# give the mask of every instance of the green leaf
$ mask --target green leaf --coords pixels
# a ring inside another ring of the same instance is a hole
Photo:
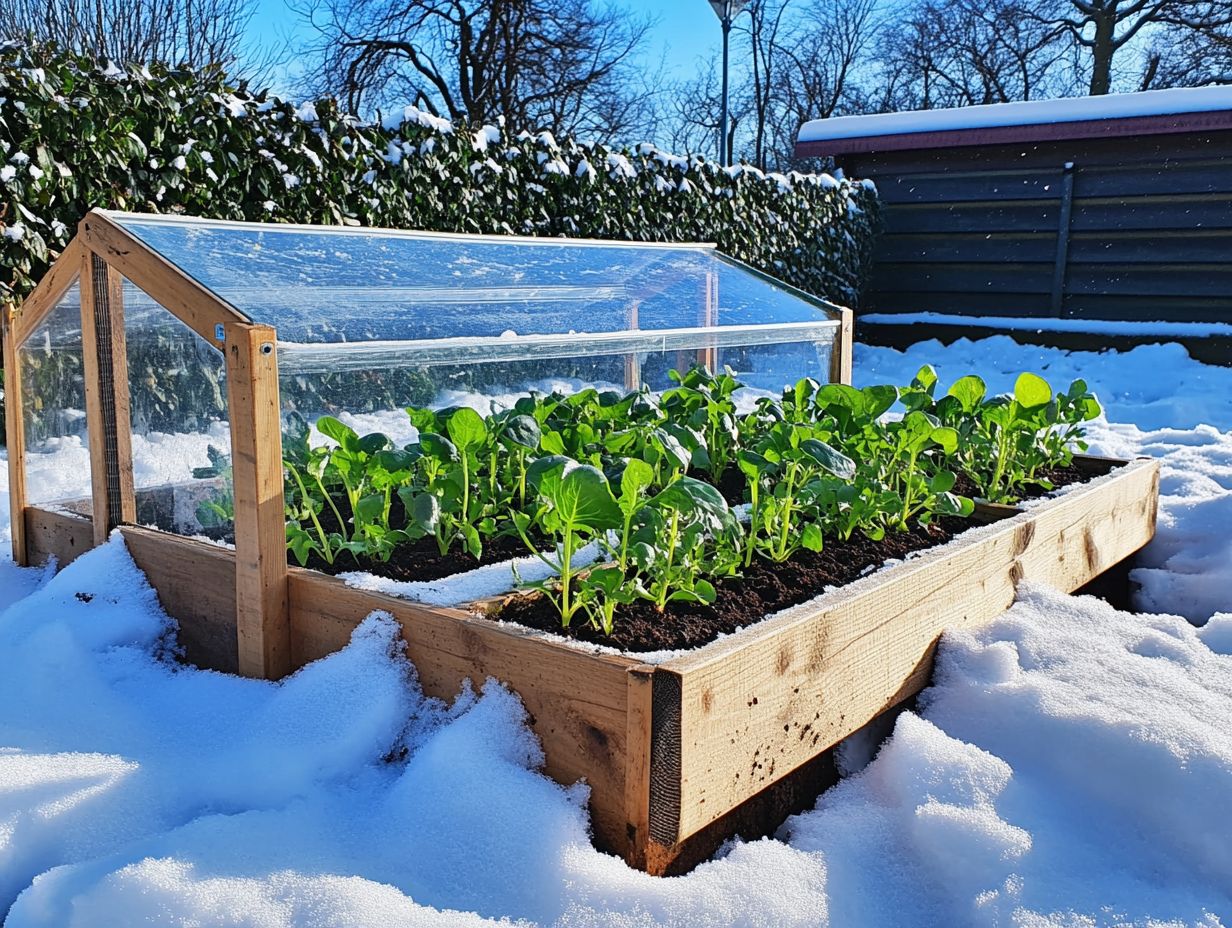
[[[1017,379],[1014,389],[1014,397],[1023,408],[1032,409],[1045,406],[1052,400],[1052,391],[1047,381],[1035,374],[1028,372],[1023,372]]]
[[[950,388],[947,394],[959,400],[964,411],[969,413],[975,410],[983,400],[986,394],[986,384],[981,378],[975,375],[968,375],[958,379]]]
[[[450,416],[447,423],[447,432],[458,449],[464,452],[470,451],[483,445],[487,438],[488,433],[486,425],[482,417],[473,409],[469,407],[461,407]]]
[[[939,427],[933,429],[930,436],[932,441],[938,444],[947,455],[955,453],[957,449],[959,440],[958,432],[953,427]]]
[[[336,418],[328,415],[319,417],[315,424],[319,432],[336,442],[340,446],[346,449],[352,446],[359,440],[356,432]]]
[[[856,466],[854,461],[831,446],[817,439],[810,438],[803,441],[800,446],[801,450],[831,474],[845,480],[850,480],[855,476]]]
[[[538,449],[541,438],[541,430],[538,423],[531,415],[516,415],[509,419],[501,433],[500,440],[507,445],[514,445],[533,450]]]
[[[801,543],[802,547],[815,552],[821,551],[823,547],[823,536],[821,528],[817,523],[810,523],[805,525],[801,534]]]
[[[551,504],[567,528],[575,529],[583,528],[594,532],[618,528],[622,523],[622,513],[602,472],[592,466],[575,464],[546,472],[540,479],[539,491]]]

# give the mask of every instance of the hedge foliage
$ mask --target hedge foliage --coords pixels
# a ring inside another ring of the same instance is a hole
[[[819,174],[765,175],[748,165],[723,169],[700,157],[676,157],[646,144],[621,151],[544,134],[512,136],[501,128],[456,126],[410,107],[371,125],[341,112],[331,98],[298,105],[232,84],[221,73],[174,70],[158,65],[127,71],[50,48],[5,45],[0,57],[0,299],[23,296],[35,285],[90,207],[178,213],[217,218],[663,241],[714,241],[726,252],[799,287],[842,303],[853,303],[868,264],[877,203],[871,186]]]

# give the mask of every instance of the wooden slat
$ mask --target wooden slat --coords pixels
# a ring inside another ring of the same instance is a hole
[[[1141,459],[1033,510],[970,533],[963,538],[660,666],[655,675],[675,675],[680,691],[679,803],[675,809],[652,809],[652,834],[659,814],[674,816],[678,840],[690,835],[926,685],[937,640],[945,629],[977,625],[1008,609],[1020,580],[1044,582],[1069,592],[1144,545],[1154,533],[1158,485],[1158,463]]]
[[[236,552],[236,606],[239,670],[245,676],[278,679],[291,670],[290,624],[288,615],[286,546],[279,390],[275,331],[271,327],[227,322],[225,354],[233,470]]]
[[[236,602],[235,553],[226,548],[160,531],[123,525],[120,530],[130,554],[157,592],[163,609],[179,622],[178,641],[184,648],[187,661],[199,667],[231,673],[238,672],[235,625]]]
[[[867,293],[862,303],[864,311],[883,313],[922,312],[926,311],[960,315],[985,316],[1040,317],[1051,315],[1049,293],[990,292],[920,292],[909,289],[911,282],[904,282],[904,289],[889,289],[887,278],[877,277],[874,281],[873,289]]]
[[[13,326],[17,345],[23,343],[35,329],[58,304],[77,279],[84,249],[75,236],[66,247],[34,289],[22,302]]]
[[[1162,193],[1158,195],[1130,198],[1085,198],[1075,202],[1072,223],[1074,232],[1109,229],[1122,230],[1147,230],[1157,233],[1170,230],[1192,230],[1198,228],[1225,230],[1232,228],[1232,194],[1206,195],[1172,195]]]
[[[1055,230],[1035,233],[972,233],[959,230],[938,230],[932,232],[882,236],[877,241],[875,259],[881,265],[908,263],[926,264],[949,263],[977,264],[982,262],[997,263],[1009,261],[1023,263],[1047,263],[1055,258],[1056,238]]]
[[[624,784],[626,836],[625,860],[629,865],[639,869],[646,869],[646,853],[649,837],[651,757],[653,710],[653,666],[642,665],[628,669],[627,717],[625,748],[625,780]]]
[[[1206,297],[1232,299],[1232,253],[1225,264],[1216,266],[1191,265],[1187,264],[1140,266],[1116,263],[1070,266],[1065,289],[1069,295],[1080,294],[1110,296]]]
[[[1232,295],[1221,297],[1197,297],[1163,296],[1149,297],[1121,295],[1115,296],[1100,294],[1070,294],[1066,300],[1064,317],[1103,320],[1153,321],[1176,320],[1199,322],[1227,322],[1232,316]]]
[[[92,210],[79,225],[79,236],[89,248],[118,270],[131,282],[212,344],[217,344],[216,326],[233,322],[248,323],[245,316],[115,223],[103,213]]]
[[[1029,171],[1010,169],[955,173],[950,171],[893,175],[878,183],[878,197],[885,204],[894,205],[912,203],[945,204],[1000,199],[1023,200],[1057,200],[1061,167],[1059,163],[1054,170],[1040,169]]]
[[[1190,230],[1173,230],[1166,232],[1136,230],[1124,232],[1113,229],[1091,231],[1071,234],[1069,262],[1071,266],[1093,263],[1121,263],[1135,265],[1184,264],[1204,270],[1202,266],[1211,264],[1226,267],[1232,254],[1232,230],[1204,229],[1195,228]]]
[[[93,531],[90,519],[60,510],[53,511],[35,506],[26,506],[23,527],[27,542],[28,566],[42,566],[54,556],[58,568],[62,568],[90,549],[94,547]]]
[[[5,374],[5,430],[9,483],[8,490],[10,513],[12,557],[15,563],[24,566],[30,563],[26,543],[26,529],[23,515],[26,505],[24,425],[22,373],[18,360],[19,339],[16,332],[15,310],[10,303],[0,308],[2,313],[3,363]]]
[[[1075,196],[1079,198],[1094,197],[1131,197],[1165,192],[1171,195],[1186,194],[1232,193],[1232,177],[1225,159],[1209,158],[1173,164],[1162,162],[1144,164],[1098,165],[1087,168],[1079,165],[1075,175]]]
[[[288,573],[294,666],[298,666],[344,647],[355,627],[374,610],[388,612],[402,627],[409,660],[416,666],[420,683],[427,694],[444,699],[455,698],[464,679],[480,686],[488,676],[503,682],[520,695],[545,752],[547,774],[565,784],[585,777],[590,784],[592,825],[602,847],[620,852],[628,849],[626,778],[629,689],[628,671],[640,663],[621,656],[596,654],[556,643],[539,633],[496,623],[456,610],[425,606],[381,594],[353,589],[338,579],[294,567]]]
[[[1054,266],[1051,260],[1046,263],[929,263],[925,264],[905,263],[879,263],[874,272],[875,284],[887,283],[893,289],[897,283],[914,292],[949,292],[996,293],[1003,292],[1050,294]],[[1054,257],[1056,233],[1054,229]]]
[[[884,227],[887,234],[918,233],[922,232],[943,233],[948,231],[992,233],[1001,232],[1051,232],[1055,234],[1058,220],[1059,204],[1057,200],[1046,201],[986,201],[970,203],[937,205],[901,205],[887,209],[884,214]]]

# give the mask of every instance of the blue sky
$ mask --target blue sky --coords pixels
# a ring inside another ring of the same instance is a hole
[[[648,66],[657,68],[662,60],[673,77],[688,77],[698,59],[719,55],[721,36],[718,20],[706,0],[623,0],[619,4],[634,13],[654,16],[658,21],[651,31],[644,56]],[[258,0],[258,8],[252,23],[252,38],[255,43],[263,44],[277,41],[279,37],[295,31],[297,18],[286,5],[285,0]]]

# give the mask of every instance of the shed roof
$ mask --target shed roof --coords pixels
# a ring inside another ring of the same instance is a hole
[[[1019,102],[821,119],[805,123],[799,131],[796,152],[800,156],[832,155],[865,152],[1142,135],[1217,129],[1232,130],[1232,85],[1147,91],[1134,93]]]

